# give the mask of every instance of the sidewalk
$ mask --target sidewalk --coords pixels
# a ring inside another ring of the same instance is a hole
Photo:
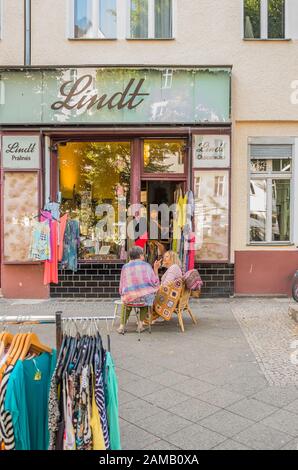
[[[288,315],[289,301],[284,299],[229,299],[223,300],[201,300],[193,302],[193,309],[199,321],[196,327],[185,317],[186,333],[181,333],[175,319],[168,324],[154,325],[152,335],[144,331],[139,344],[135,330],[134,318],[130,321],[129,332],[123,337],[113,332],[111,339],[112,352],[118,372],[122,444],[124,449],[197,449],[298,449],[298,366],[293,363],[298,357],[298,342],[298,327]],[[59,309],[66,315],[98,315],[113,311],[113,304],[105,302],[86,302],[52,301],[40,302],[0,300],[0,315],[54,314]],[[35,328],[42,340],[54,346],[55,342],[55,326],[40,326]],[[102,333],[105,337],[105,326]]]

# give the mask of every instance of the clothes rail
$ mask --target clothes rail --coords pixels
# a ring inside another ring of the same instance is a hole
[[[73,321],[106,321],[107,327],[108,345],[108,349],[110,352],[110,338],[108,324],[108,320],[114,320],[115,316],[111,315],[107,316],[106,315],[98,316],[68,316],[62,317],[62,311],[58,311],[53,315],[49,316],[33,315],[20,315],[12,316],[10,315],[0,316],[0,323],[7,325],[33,325],[56,324],[56,344],[57,352],[59,351],[61,346],[62,340],[62,322]]]

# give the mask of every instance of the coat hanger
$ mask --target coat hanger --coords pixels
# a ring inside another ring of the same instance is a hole
[[[3,332],[5,333],[1,334],[0,341],[0,357],[4,352],[6,347],[10,345],[11,345],[12,342],[15,336],[8,332]]]
[[[31,332],[32,333],[27,334],[23,345],[20,354],[19,359],[24,360],[31,349],[38,353],[42,353],[46,352],[48,353],[52,353],[52,349],[45,345],[41,343],[37,335],[36,334]]]
[[[6,362],[7,365],[15,365],[21,354],[26,338],[27,334],[23,333],[18,333],[16,336],[15,340],[11,345],[8,354]]]

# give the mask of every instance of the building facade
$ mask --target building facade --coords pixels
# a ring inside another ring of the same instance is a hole
[[[112,206],[119,224],[119,208],[125,196],[125,205],[142,203],[145,210],[152,203],[173,203],[176,191],[192,190],[194,195],[193,229],[196,235],[196,264],[204,278],[204,296],[275,294],[290,294],[292,276],[298,264],[298,109],[297,105],[298,65],[296,57],[298,33],[298,6],[296,0],[225,0],[209,2],[202,0],[74,0],[29,1],[1,0],[0,68],[1,198],[1,291],[6,298],[88,297],[116,297],[118,288],[119,275],[124,259],[117,232],[113,229],[104,247],[99,244],[97,235],[100,228],[100,203]],[[61,212],[80,219],[80,259],[77,272],[60,269],[58,284],[44,285],[43,263],[33,262],[28,258],[31,222],[45,205],[58,200]]]

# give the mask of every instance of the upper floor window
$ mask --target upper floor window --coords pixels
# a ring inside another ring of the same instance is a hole
[[[244,39],[285,39],[285,0],[244,0]]]
[[[73,0],[73,11],[72,34],[72,38],[83,39],[112,39],[117,37],[117,0]]]
[[[129,37],[133,39],[171,39],[173,36],[173,9],[172,0],[130,0],[130,26]]]

